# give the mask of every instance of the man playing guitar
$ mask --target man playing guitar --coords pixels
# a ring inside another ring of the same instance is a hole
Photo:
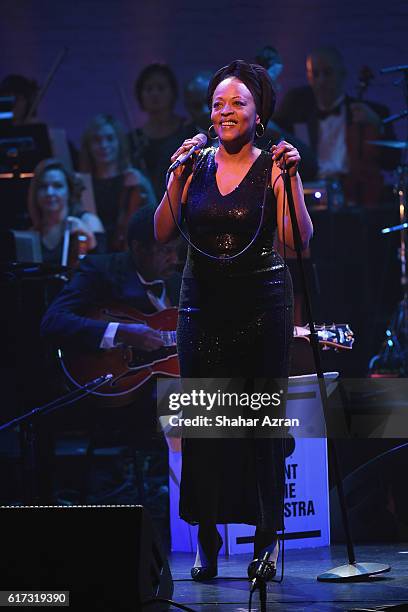
[[[93,378],[92,370],[86,369],[92,361],[88,356],[92,355],[97,362],[110,356],[117,361],[122,357],[120,351],[132,347],[146,356],[153,355],[165,344],[162,333],[131,313],[137,312],[152,316],[159,316],[162,310],[164,316],[168,308],[178,303],[180,276],[177,272],[177,240],[163,245],[155,241],[153,229],[153,209],[146,206],[135,213],[128,226],[128,251],[103,255],[90,255],[85,258],[71,280],[48,308],[41,325],[41,334],[55,346],[80,369],[84,379],[76,383],[80,385]],[[129,416],[139,433],[147,438],[156,431],[155,389],[152,381],[145,385],[138,384],[137,393],[126,397],[122,393],[119,405],[132,404],[125,410],[121,409],[114,420],[126,429],[129,424],[122,422]],[[106,401],[99,401],[98,419],[109,412],[106,408],[112,406],[108,394],[99,395]],[[178,315],[174,308],[174,320],[170,326],[174,330]],[[151,372],[143,381],[150,378]],[[113,371],[109,364],[109,372]]]

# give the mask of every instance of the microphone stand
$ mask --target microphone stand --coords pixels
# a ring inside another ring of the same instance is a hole
[[[95,379],[55,400],[33,409],[20,416],[0,425],[0,432],[4,431],[23,423],[25,427],[20,430],[20,441],[23,460],[23,471],[24,503],[28,504],[32,504],[36,502],[38,497],[38,463],[36,449],[37,444],[35,432],[32,421],[34,417],[44,414],[46,414],[70,404],[78,401],[94,391],[111,379],[113,375],[109,373]]]
[[[267,610],[266,603],[267,605],[267,588],[266,584],[271,574],[273,566],[272,562],[268,561],[271,553],[267,551],[264,555],[261,561],[254,577],[251,583],[250,592],[250,602],[252,602],[252,596],[254,592],[258,589],[259,590],[260,610],[262,612],[266,612]],[[251,609],[249,606],[249,610]]]
[[[292,192],[290,177],[285,166],[283,172],[283,179],[287,197],[296,252],[308,322],[310,327],[310,341],[313,353],[327,433],[328,456],[333,466],[334,476],[338,494],[344,531],[345,532],[348,557],[348,564],[333,568],[317,576],[318,581],[343,582],[365,580],[371,575],[378,574],[390,571],[391,567],[385,564],[368,562],[360,563],[356,562],[348,515],[347,507],[344,493],[343,482],[335,439],[331,437],[331,432],[338,431],[340,415],[334,415],[329,413],[328,398],[321,361],[319,345],[314,323],[314,318],[312,313],[311,300],[302,257],[302,246],[300,234]],[[338,426],[336,430],[332,429],[334,425]]]

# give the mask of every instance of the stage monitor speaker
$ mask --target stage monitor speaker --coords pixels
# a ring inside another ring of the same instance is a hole
[[[173,583],[169,567],[160,545],[158,536],[148,513],[142,506],[113,505],[107,506],[0,506],[1,536],[0,591],[70,591],[70,610],[135,612],[143,609],[142,603],[154,597],[171,598],[173,591]],[[147,605],[146,610],[155,611],[168,609],[162,604]]]

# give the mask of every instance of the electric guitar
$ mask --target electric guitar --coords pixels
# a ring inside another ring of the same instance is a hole
[[[63,349],[58,349],[58,355],[63,372],[71,385],[79,388],[91,380],[108,373],[112,373],[112,378],[91,395],[104,399],[104,405],[117,407],[127,405],[136,399],[140,387],[154,375],[176,377],[180,375],[176,344],[176,330],[178,314],[178,308],[171,308],[151,314],[144,314],[129,306],[116,304],[112,304],[95,309],[86,313],[86,317],[108,322],[129,323],[143,323],[160,332],[164,343],[162,347],[153,351],[142,351],[131,346],[119,345],[110,349],[100,349],[90,352],[70,351]],[[351,349],[354,339],[353,333],[347,324],[327,326],[316,326],[320,344],[338,349]],[[307,327],[295,327],[294,336],[307,341],[310,333]]]

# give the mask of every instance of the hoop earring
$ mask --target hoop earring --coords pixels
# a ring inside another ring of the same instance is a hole
[[[210,139],[213,140],[214,140],[218,139],[218,136],[215,131],[214,125],[210,125],[210,127],[208,129],[208,134]],[[214,132],[210,131],[212,130],[213,127]],[[215,135],[212,134],[214,133]]]
[[[265,131],[265,128],[263,124],[262,123],[258,123],[256,127],[255,133],[258,138],[260,138],[264,135]],[[258,128],[260,127],[261,129],[261,133],[258,132]]]

